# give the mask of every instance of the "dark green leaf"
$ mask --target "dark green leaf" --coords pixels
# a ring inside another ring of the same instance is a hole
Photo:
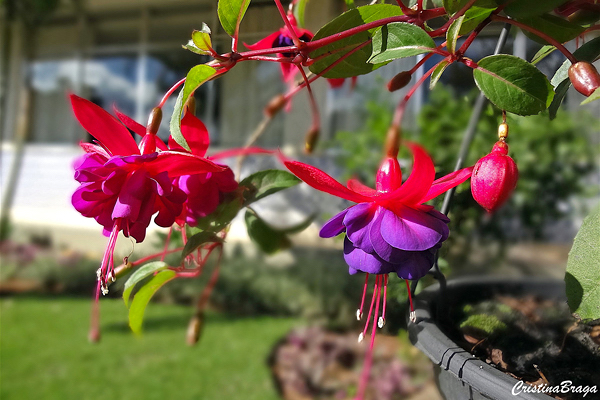
[[[203,245],[207,243],[223,243],[223,239],[215,235],[215,233],[207,231],[202,231],[195,234],[189,238],[184,247],[181,254],[181,262],[190,254],[197,249]]]
[[[432,73],[430,79],[430,89],[433,89],[440,78],[442,74],[446,68],[450,63],[448,60],[442,60],[436,67]]]
[[[388,62],[395,59],[407,57],[430,52],[435,48],[435,44],[433,40],[424,30],[417,26],[408,23],[398,22],[389,24],[384,26],[373,35],[372,44],[372,56],[367,61],[374,64]]]
[[[518,21],[523,23],[535,29],[552,37],[561,43],[563,43],[573,39],[581,34],[584,30],[584,28],[576,24],[556,16],[548,14],[545,14],[540,16],[526,17],[518,18]],[[526,36],[535,41],[542,44],[548,44],[548,42],[536,35],[524,29],[523,32]]]
[[[583,220],[581,227],[574,240],[573,246],[569,254],[565,279],[567,299],[571,311],[583,319],[600,319],[600,313],[600,219],[600,208],[596,210]]]
[[[259,247],[263,251],[268,254],[273,254],[279,250],[287,248],[291,246],[291,243],[286,234],[276,230],[270,226],[257,216],[255,212],[247,209],[245,216],[245,220],[249,236]]]
[[[130,327],[134,333],[139,334],[141,333],[143,318],[146,307],[150,299],[156,292],[159,289],[165,284],[175,278],[177,272],[170,270],[163,270],[156,275],[137,291],[133,299],[129,311],[129,323]]]
[[[236,35],[239,28],[239,25],[250,3],[250,0],[219,0],[217,10],[219,19],[224,30],[232,37]]]
[[[478,62],[478,66],[473,72],[476,84],[489,100],[501,109],[520,115],[532,115],[546,109],[550,104],[554,95],[552,86],[546,77],[535,66],[517,57],[503,54],[486,57]]]
[[[384,18],[403,15],[398,5],[384,4],[374,4],[349,10],[325,25],[315,35],[313,41],[336,34],[355,27]],[[309,67],[310,71],[316,74],[320,73],[347,53],[370,40],[375,32],[381,28],[374,28],[367,31],[361,32],[317,49],[309,54],[312,59],[327,54],[331,54],[315,62]],[[385,64],[372,64],[367,62],[372,53],[373,46],[369,43],[349,56],[322,76],[329,78],[345,78],[369,73]]]
[[[465,17],[464,15],[455,20],[448,29],[446,33],[446,46],[449,53],[454,54],[456,49],[456,44],[463,21]]]
[[[181,132],[181,119],[184,107],[192,93],[200,86],[211,78],[216,74],[216,70],[210,66],[202,64],[194,67],[188,72],[184,86],[178,96],[170,122],[170,127],[171,135],[178,144],[187,150],[191,151],[189,146],[186,141]]]
[[[315,218],[315,216],[313,215],[308,217],[305,221],[301,222],[297,225],[282,229],[275,229],[278,231],[284,234],[295,234],[303,231],[311,225]]]
[[[534,65],[541,61],[542,60],[556,50],[556,47],[555,47],[551,45],[545,45],[536,53],[532,59],[531,63]]]
[[[260,171],[249,176],[242,180],[239,184],[239,186],[245,189],[244,196],[244,207],[265,197],[282,190],[296,185],[302,181],[292,174],[286,171],[273,169],[274,170],[268,170]]]
[[[502,10],[511,17],[518,18],[536,16],[549,12],[566,2],[568,0],[520,0],[516,1],[512,1]]]
[[[126,306],[129,306],[130,295],[134,288],[137,283],[153,274],[158,271],[168,268],[168,264],[162,261],[155,261],[144,265],[133,272],[124,285],[123,296]]]
[[[302,28],[305,26],[305,9],[307,4],[309,0],[299,0],[294,7],[294,15],[296,19],[298,26]]]
[[[555,95],[552,102],[548,108],[550,120],[553,120],[556,116],[558,110],[571,85],[570,79],[566,78],[568,79],[563,80],[559,85],[555,87]]]

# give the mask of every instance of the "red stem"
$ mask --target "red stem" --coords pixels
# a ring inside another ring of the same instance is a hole
[[[282,5],[280,0],[274,0],[274,1],[283,20],[291,35],[293,42],[296,47],[300,47],[300,41],[296,34],[296,33],[292,25],[287,16],[287,14]]]
[[[167,100],[174,91],[185,82],[186,78],[184,78],[179,81],[172,87],[167,91],[160,102],[157,107],[160,108],[162,108]]]
[[[576,64],[577,60],[569,50],[568,50],[560,43],[555,39],[548,35],[538,30],[527,25],[509,18],[497,15],[490,16],[491,20],[496,21],[507,23],[511,24],[520,28],[528,31],[534,34],[554,46],[560,51],[570,60],[572,64]]]

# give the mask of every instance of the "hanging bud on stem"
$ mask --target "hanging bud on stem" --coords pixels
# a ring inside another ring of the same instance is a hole
[[[590,62],[580,61],[570,66],[568,72],[568,76],[574,87],[577,91],[588,97],[597,89],[600,87],[600,75],[595,67]]]
[[[388,91],[393,92],[405,87],[411,80],[412,74],[408,71],[402,71],[396,75],[388,82],[387,87]]]
[[[267,116],[272,118],[275,115],[286,105],[288,101],[285,96],[280,94],[272,98],[265,108],[264,111]]]
[[[516,185],[518,178],[518,170],[516,165],[512,158],[508,155],[508,146],[503,140],[499,140],[494,146],[491,153],[482,158],[476,163],[471,176],[471,187],[473,198],[485,209],[490,213],[494,212],[497,209],[509,198]],[[505,131],[499,128],[499,134]]]
[[[307,154],[311,154],[313,152],[320,135],[320,131],[318,127],[311,127],[307,133],[305,137],[305,151]]]
[[[158,107],[155,107],[150,114],[147,125],[146,129],[146,133],[149,134],[156,135],[160,127],[160,126],[162,119],[162,109]]]

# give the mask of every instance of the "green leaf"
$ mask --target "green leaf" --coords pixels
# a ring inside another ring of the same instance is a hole
[[[584,100],[582,101],[580,105],[585,105],[592,102],[597,100],[600,99],[600,88],[597,88],[591,95]]]
[[[600,207],[584,219],[581,227],[574,240],[573,246],[569,254],[565,278],[567,299],[571,311],[583,319],[600,319],[600,313],[600,232]]]
[[[244,197],[244,207],[265,197],[282,190],[296,185],[301,182],[301,180],[287,171],[272,169],[257,172],[247,177],[240,182],[238,186],[245,188]]]
[[[432,73],[430,79],[430,89],[433,89],[437,83],[441,76],[444,71],[450,63],[448,60],[443,60],[439,63],[438,63],[436,67]]]
[[[520,0],[516,1],[511,1],[502,11],[513,18],[520,18],[524,17],[537,16],[545,13],[550,12],[567,1],[568,0]]]
[[[271,227],[265,222],[252,210],[247,210],[245,216],[245,220],[247,228],[248,234],[252,241],[256,243],[262,251],[268,254],[272,254],[282,249],[288,248],[291,246],[291,242],[285,234]]]
[[[124,285],[123,298],[127,307],[129,307],[129,302],[131,293],[137,283],[155,273],[164,269],[168,268],[168,264],[162,261],[154,261],[146,264],[139,268],[134,272],[133,272]]]
[[[479,61],[473,73],[476,84],[488,99],[499,108],[520,115],[532,115],[544,110],[549,106],[554,95],[552,86],[544,74],[531,64],[515,56],[501,54],[486,57]]]
[[[578,24],[572,23],[555,15],[545,14],[540,16],[526,17],[518,18],[517,20],[535,29],[552,37],[561,43],[569,41],[580,35],[585,29]],[[542,44],[548,44],[547,41],[532,33],[526,30],[522,30],[524,34],[532,40]]]
[[[307,4],[309,0],[299,0],[294,7],[294,15],[296,19],[298,26],[302,28],[305,26],[305,9]]]
[[[344,0],[346,4],[346,5],[349,9],[354,8],[356,8],[354,0]]]
[[[448,29],[446,33],[446,46],[449,53],[454,54],[456,49],[456,44],[463,21],[465,17],[464,15],[455,20]]]
[[[192,33],[192,40],[195,46],[200,50],[205,52],[205,54],[211,54],[212,48],[212,44],[210,34],[211,36],[211,31],[209,27],[203,22],[201,30],[194,30]]]
[[[460,29],[459,34],[464,35],[470,32],[476,28],[480,23],[490,16],[490,15],[497,7],[494,0],[482,0],[476,2],[473,6],[466,11],[464,15],[465,18]]]
[[[534,65],[541,61],[542,60],[556,50],[556,47],[555,47],[551,45],[545,45],[536,53],[532,59],[531,63]]]
[[[223,239],[215,235],[215,233],[207,231],[202,231],[195,234],[189,238],[184,247],[181,254],[181,262],[190,254],[201,246],[207,243],[223,243]]]
[[[217,10],[219,19],[224,30],[232,37],[237,34],[241,21],[250,3],[250,0],[219,0]]]
[[[419,27],[408,23],[399,22],[386,25],[375,32],[372,41],[372,56],[367,61],[374,64],[392,61],[395,59],[408,57],[433,51],[435,47],[434,41],[424,30]]]
[[[178,144],[190,152],[191,150],[181,132],[181,119],[184,108],[189,98],[197,88],[210,79],[218,72],[213,68],[207,65],[202,64],[194,67],[187,74],[183,89],[179,93],[170,122],[170,127],[171,135]]]
[[[295,234],[303,231],[311,225],[314,220],[316,216],[317,215],[311,215],[304,221],[294,226],[289,227],[284,229],[278,229],[276,230],[284,234]]]
[[[143,318],[146,307],[150,299],[156,292],[159,289],[165,284],[175,278],[177,272],[170,270],[163,270],[156,275],[137,291],[134,297],[129,310],[129,323],[130,327],[134,333],[139,334],[141,333]]]
[[[555,88],[555,95],[552,102],[548,108],[549,114],[549,119],[552,120],[555,118],[559,108],[571,85],[571,81],[567,78],[557,86]]]
[[[334,35],[343,31],[384,18],[403,15],[398,5],[384,4],[375,4],[356,8],[347,11],[325,25],[315,34],[313,41]],[[373,28],[327,45],[315,50],[308,55],[312,58],[324,57],[314,62],[308,69],[315,74],[319,74],[343,56],[357,47],[369,41],[379,28]],[[346,78],[369,73],[385,64],[372,64],[366,61],[371,57],[373,46],[369,43],[346,58],[322,76],[329,78]]]

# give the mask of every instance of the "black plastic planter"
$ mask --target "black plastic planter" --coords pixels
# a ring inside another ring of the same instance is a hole
[[[408,329],[412,343],[428,356],[434,364],[436,379],[440,392],[446,400],[464,400],[495,399],[554,400],[550,396],[540,393],[523,393],[513,394],[513,389],[519,381],[478,359],[452,341],[436,326],[436,322],[445,316],[456,306],[472,301],[489,299],[496,295],[535,295],[548,299],[564,299],[564,282],[555,280],[533,280],[485,279],[477,278],[453,280],[449,281],[444,291],[440,292],[440,285],[435,285],[428,288],[418,295],[415,301],[416,323],[409,323]]]

